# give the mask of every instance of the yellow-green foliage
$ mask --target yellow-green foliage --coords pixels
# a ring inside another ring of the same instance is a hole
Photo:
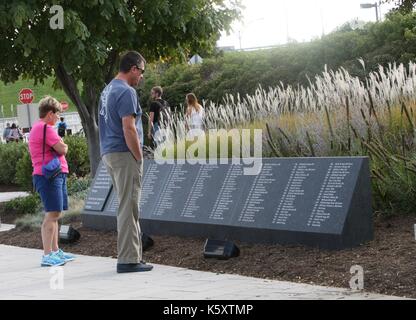
[[[240,157],[243,155],[242,150],[242,129],[250,130],[250,145],[252,146],[254,142],[254,130],[263,128],[264,124],[260,122],[256,122],[243,128],[242,127],[231,130],[222,130],[207,132],[203,137],[196,137],[192,140],[186,139],[182,139],[171,144],[167,143],[162,152],[162,156],[167,159],[199,158],[207,159],[212,158],[211,155],[215,158],[227,158]],[[216,146],[216,150],[209,149]],[[199,152],[203,152],[203,154],[199,154]]]
[[[263,130],[263,156],[285,157],[330,156],[368,156],[370,160],[373,189],[374,207],[385,212],[416,212],[416,203],[409,200],[416,197],[416,109],[416,64],[411,62],[408,66],[394,64],[370,74],[364,83],[343,69],[335,71],[326,70],[307,87],[280,86],[266,90],[259,88],[254,95],[245,97],[235,96],[227,96],[222,104],[205,106],[205,124],[208,129],[235,129],[239,132],[245,128],[257,128]],[[185,118],[176,114],[173,122],[166,128],[168,132],[177,132],[177,140],[170,138],[170,144],[175,150],[175,157],[185,136]],[[188,149],[193,145],[189,143],[182,147]],[[231,156],[229,147],[227,156]]]

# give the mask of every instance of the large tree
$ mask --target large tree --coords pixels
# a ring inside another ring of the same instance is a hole
[[[0,4],[0,79],[6,83],[15,81],[20,77],[42,82],[45,78],[52,76],[56,78],[56,85],[61,87],[78,110],[87,139],[92,173],[95,174],[100,159],[97,120],[99,95],[103,87],[110,81],[116,72],[119,56],[124,50],[133,49],[141,52],[148,62],[160,59],[168,59],[186,57],[193,52],[212,49],[222,30],[229,30],[231,22],[239,16],[241,7],[238,0],[63,0],[59,1],[31,0],[2,0]],[[64,29],[51,29],[50,21],[57,22],[56,12],[50,12],[51,5],[60,5],[64,12]]]
[[[382,3],[393,3],[395,6],[393,10],[394,11],[399,11],[403,13],[407,13],[412,12],[415,6],[416,2],[416,0],[383,0]]]

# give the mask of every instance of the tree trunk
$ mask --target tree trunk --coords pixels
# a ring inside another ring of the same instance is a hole
[[[99,134],[98,127],[96,123],[90,120],[89,125],[85,126],[83,124],[84,131],[86,135],[88,146],[88,150],[90,162],[91,176],[94,177],[96,172],[98,168],[99,163],[101,159],[100,152],[99,138]]]
[[[90,87],[86,86],[88,103],[87,101],[88,107],[82,99],[78,89],[74,78],[66,72],[65,68],[61,64],[55,69],[55,73],[64,91],[69,98],[75,105],[77,108],[86,137],[88,145],[88,151],[90,163],[91,176],[94,177],[101,159],[100,155],[99,138],[97,119],[97,95],[95,90]]]
[[[93,87],[88,84],[84,84],[85,96],[89,118],[86,126],[83,126],[88,142],[89,158],[92,163],[90,163],[91,170],[92,176],[95,176],[96,171],[98,168],[99,163],[101,159],[100,152],[99,136],[98,123],[98,96],[97,92],[94,87]]]
[[[84,93],[85,101],[82,99],[75,80],[72,75],[68,74],[63,65],[60,65],[55,68],[55,73],[64,91],[77,108],[87,140],[91,174],[94,177],[100,161],[101,159],[99,142],[98,119],[98,112],[99,90],[89,83],[84,83]],[[105,83],[109,83],[114,76],[116,66],[118,59],[118,53],[116,50],[112,50],[109,54],[106,62],[103,67],[103,78]]]

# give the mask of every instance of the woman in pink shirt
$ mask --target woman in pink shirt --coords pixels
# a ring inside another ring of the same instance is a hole
[[[69,171],[67,162],[65,156],[68,150],[68,147],[54,129],[55,124],[60,119],[61,105],[54,97],[47,96],[39,101],[39,116],[40,120],[32,127],[29,140],[29,150],[32,162],[33,170],[33,184],[36,190],[40,195],[45,211],[45,217],[43,222],[41,231],[44,253],[40,266],[57,266],[65,264],[67,261],[71,261],[75,258],[72,254],[66,253],[59,249],[58,242],[59,229],[58,222],[62,211],[68,209],[68,202],[66,182],[66,177]],[[61,173],[52,179],[47,179],[42,172],[42,163],[46,164],[55,157],[59,159],[61,166]],[[45,142],[45,149],[42,148]]]

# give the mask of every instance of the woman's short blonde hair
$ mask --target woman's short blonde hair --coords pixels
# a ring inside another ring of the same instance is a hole
[[[42,118],[46,117],[46,116],[51,110],[53,113],[62,112],[62,110],[60,102],[56,99],[51,96],[46,96],[40,100],[39,103],[39,117]]]

